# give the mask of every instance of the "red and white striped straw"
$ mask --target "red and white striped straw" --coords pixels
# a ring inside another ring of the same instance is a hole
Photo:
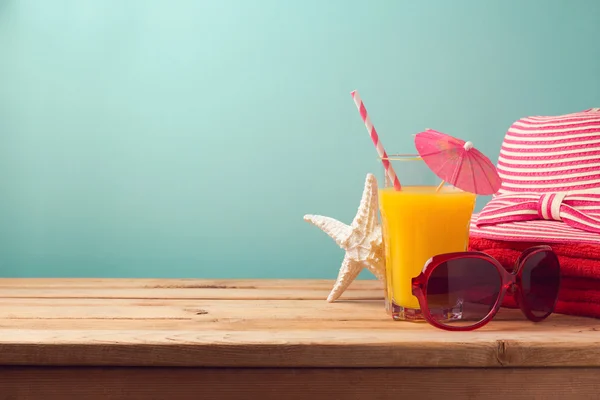
[[[401,185],[390,163],[386,152],[371,121],[363,102],[359,95],[358,91],[354,89],[351,94],[358,110],[369,134],[376,148],[378,154],[382,161],[387,176],[394,186],[395,190],[401,190]]]

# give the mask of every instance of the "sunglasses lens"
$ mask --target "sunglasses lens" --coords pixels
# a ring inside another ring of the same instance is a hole
[[[468,327],[482,321],[492,310],[498,299],[502,282],[500,274],[492,263],[482,258],[467,257],[453,259],[438,265],[427,282],[426,295],[429,311],[433,319],[443,325]]]
[[[552,313],[555,305],[559,290],[560,276],[560,266],[557,258],[554,253],[547,251],[540,251],[528,257],[523,265],[521,278],[522,288],[522,301],[535,317],[542,318],[547,316]]]

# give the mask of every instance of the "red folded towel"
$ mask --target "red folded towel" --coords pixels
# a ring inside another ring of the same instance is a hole
[[[577,301],[577,302],[566,301],[561,299],[561,295],[560,293],[554,312],[557,314],[561,314],[575,316],[587,317],[600,318],[600,304],[581,302]],[[501,306],[508,308],[515,308],[517,307],[513,297],[506,296]]]
[[[558,257],[561,265],[561,285],[555,313],[593,317],[600,317],[600,245],[590,244],[553,244],[551,246]],[[517,259],[523,250],[540,243],[526,242],[510,242],[471,237],[469,244],[470,251],[483,251],[496,259],[508,270],[512,270]],[[504,307],[516,307],[513,297],[507,296],[503,302]]]
[[[559,244],[551,243],[551,247],[558,257],[561,265],[561,272],[563,277],[572,277],[600,279],[600,245],[579,243],[575,244]],[[498,260],[501,264],[507,268],[512,269],[519,255],[523,251],[529,247],[541,244],[530,242],[510,242],[471,237],[469,243],[469,249],[477,251],[483,251],[489,254]]]

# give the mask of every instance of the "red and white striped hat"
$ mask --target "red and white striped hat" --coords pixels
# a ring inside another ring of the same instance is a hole
[[[534,116],[521,119],[512,124],[505,136],[497,165],[498,172],[503,181],[502,186],[480,213],[474,215],[471,222],[471,236],[510,241],[557,242],[577,242],[600,243],[600,108],[595,108],[580,112],[557,116]]]

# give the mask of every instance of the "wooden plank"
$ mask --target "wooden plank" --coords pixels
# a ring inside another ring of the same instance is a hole
[[[91,288],[96,289],[101,288],[140,289],[151,288],[188,289],[259,289],[263,290],[289,288],[313,290],[332,290],[334,280],[318,279],[159,279],[137,278],[0,278],[0,288],[57,288],[80,289]],[[382,290],[382,282],[372,279],[361,279],[353,282],[347,290]]]
[[[169,328],[170,325],[155,326],[156,321],[165,320],[169,325],[174,320],[190,321],[186,328],[245,330],[272,327],[282,330],[289,329],[335,329],[364,328],[366,322],[370,329],[400,329],[404,332],[414,330],[431,330],[431,326],[421,323],[409,323],[394,321],[386,314],[382,300],[342,301],[331,303],[321,300],[256,300],[242,304],[236,300],[220,300],[124,299],[0,299],[0,328],[33,329],[83,329],[91,327],[95,329],[119,329],[132,330]],[[540,324],[534,324],[527,321],[518,310],[502,309],[492,324],[482,329],[508,329],[512,326],[530,331],[545,331],[551,328],[553,337],[563,329],[600,329],[600,320],[556,315]],[[508,323],[503,328],[502,320]],[[140,324],[150,320],[151,324]],[[112,324],[107,324],[105,320],[110,320]]]
[[[374,331],[390,329],[390,321],[363,321],[359,320],[341,321],[325,321],[307,320],[301,321],[287,320],[284,325],[281,321],[233,319],[218,320],[212,319],[207,320],[188,318],[176,318],[113,319],[109,318],[85,319],[20,319],[0,320],[0,329],[23,330],[49,330],[53,331],[72,330],[113,331],[117,330],[136,331],[183,331],[202,330],[225,331],[260,331],[267,335],[270,331],[286,329],[293,330],[310,330],[315,331],[315,326],[318,322],[319,328],[327,331],[336,330],[347,330],[364,329],[366,323]]]
[[[193,319],[197,321],[212,321],[267,320],[275,322],[284,320],[281,325],[296,321],[346,321],[350,320],[365,321],[392,321],[385,312],[383,301],[379,300],[371,301],[329,303],[324,300],[256,300],[243,305],[237,300],[200,301],[182,300],[95,299],[0,299],[0,326],[7,320],[21,319],[26,320],[39,320],[66,319],[73,320],[106,319],[116,320],[175,319]]]
[[[32,298],[55,299],[67,298],[74,299],[88,298],[105,299],[129,298],[134,299],[189,299],[206,300],[211,299],[215,300],[222,299],[251,300],[263,299],[298,300],[309,300],[326,299],[330,291],[319,289],[298,289],[294,288],[261,290],[257,289],[208,289],[204,288],[196,289],[171,289],[153,288],[139,289],[117,288],[113,289],[99,288],[3,288],[0,292],[0,298],[8,298],[19,299]],[[354,290],[343,293],[341,300],[372,300],[383,299],[383,290]]]
[[[204,309],[196,309],[201,314],[188,316],[175,314],[162,315],[158,312],[136,314],[124,307],[118,316],[104,315],[102,309],[91,314],[86,318],[72,318],[59,316],[53,317],[21,317],[0,319],[0,329],[37,330],[79,330],[112,331],[116,330],[137,331],[206,331],[263,331],[268,335],[270,331],[302,330],[313,331],[317,337],[319,331],[348,330],[363,330],[367,328],[371,331],[392,331],[401,338],[407,335],[418,335],[425,331],[436,329],[423,323],[409,323],[393,321],[386,317],[382,318],[378,315],[371,319],[351,315],[346,319],[339,319],[334,314],[328,319],[308,316],[303,318],[295,319],[293,314],[287,315],[283,313],[277,318],[254,315],[243,315],[243,310],[238,310],[240,317],[224,317],[213,314],[203,314]],[[497,320],[481,329],[481,333],[489,331],[499,332],[498,338],[505,337],[507,332],[514,331],[525,332],[529,335],[545,335],[552,341],[554,337],[571,332],[600,330],[597,325],[591,325],[588,321],[576,319],[564,327],[550,325],[546,323],[534,324],[515,316],[515,319]]]
[[[530,331],[504,325],[498,330],[489,330],[476,333],[451,335],[435,329],[404,331],[394,329],[372,330],[366,323],[364,328],[347,330],[331,329],[276,330],[272,329],[239,331],[206,329],[190,330],[34,330],[4,329],[0,338],[0,365],[173,366],[220,367],[479,367],[520,366],[524,367],[555,366],[600,366],[600,338],[597,331],[564,330],[551,339],[544,331]]]
[[[199,322],[204,321],[252,321],[263,320],[275,322],[282,321],[282,329],[292,321],[309,322],[319,322],[336,321],[343,322],[356,321],[383,322],[383,327],[394,329],[400,325],[403,329],[431,329],[429,325],[393,321],[385,312],[383,300],[370,300],[338,301],[330,304],[324,300],[255,300],[241,304],[238,300],[153,299],[99,299],[93,298],[71,299],[52,299],[38,298],[12,299],[0,298],[0,325],[8,320],[49,320],[58,319],[81,320],[102,319],[125,320],[166,319],[193,319]],[[542,330],[561,328],[600,328],[600,320],[580,317],[554,315],[542,323],[534,324],[527,321],[519,310],[501,309],[493,323],[485,328],[498,327],[498,321],[511,321],[524,324],[522,328]]]
[[[123,368],[45,368],[5,367],[0,369],[0,399],[39,400],[123,400],[151,400],[155,399],[184,400],[210,399],[231,400],[238,399],[285,400],[306,399],[318,400],[345,399],[351,400],[366,399],[394,400],[403,399],[473,399],[500,400],[543,399],[596,399],[600,390],[600,369],[587,368],[577,369],[556,368],[524,369],[343,369],[209,369]]]

